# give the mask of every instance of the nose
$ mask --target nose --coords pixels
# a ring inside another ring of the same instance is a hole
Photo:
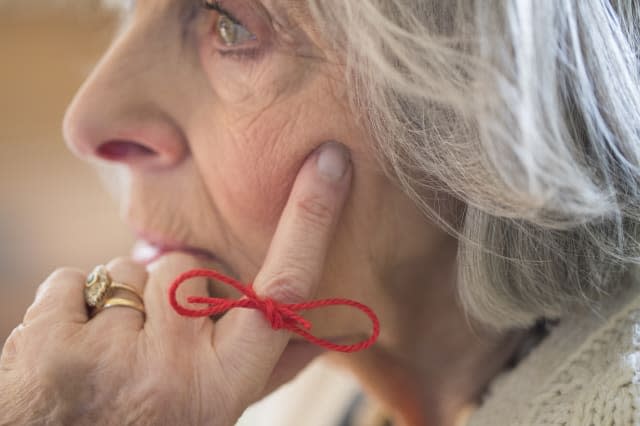
[[[167,168],[179,164],[187,154],[187,143],[183,133],[167,107],[171,102],[165,85],[169,76],[153,75],[162,72],[163,67],[152,66],[144,61],[155,60],[140,53],[145,50],[131,45],[136,41],[122,37],[109,51],[76,95],[68,109],[63,122],[63,131],[68,147],[78,156],[89,161],[108,162],[124,164],[132,168],[147,169]],[[163,81],[163,87],[153,87]],[[164,98],[156,95],[161,92]]]
[[[134,168],[149,169],[172,167],[180,163],[186,154],[186,142],[178,128],[168,119],[151,117],[145,118],[127,118],[124,112],[115,112],[110,117],[108,111],[103,112],[102,107],[85,100],[86,94],[80,93],[69,108],[64,121],[64,132],[67,145],[78,157],[91,161],[118,163]],[[123,106],[124,99],[115,99],[112,104],[114,111]]]

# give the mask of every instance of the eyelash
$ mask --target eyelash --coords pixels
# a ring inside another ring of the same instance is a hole
[[[244,48],[225,50],[218,50],[218,53],[222,56],[238,60],[252,60],[257,59],[260,55],[260,49],[256,46],[251,48]],[[214,11],[226,17],[235,24],[245,27],[243,23],[230,12],[224,8],[219,4],[219,0],[207,1],[209,0],[202,0],[202,8],[208,11]]]
[[[207,10],[212,10],[217,12],[225,16],[231,20],[235,24],[244,26],[235,16],[221,6],[220,5],[218,0],[214,0],[212,3],[206,0],[202,0],[202,7]]]

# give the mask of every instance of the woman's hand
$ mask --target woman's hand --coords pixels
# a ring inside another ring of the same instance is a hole
[[[0,361],[0,424],[42,424],[231,425],[262,392],[290,336],[288,330],[273,331],[259,310],[235,309],[215,323],[208,318],[182,318],[168,304],[167,289],[174,277],[198,265],[189,255],[175,253],[164,257],[146,269],[125,258],[114,260],[106,266],[112,279],[135,286],[144,297],[146,316],[132,309],[120,307],[105,310],[89,319],[83,296],[86,273],[71,269],[61,269],[53,273],[41,286],[21,325],[15,329],[5,344]],[[299,173],[273,239],[264,264],[254,282],[254,289],[259,295],[287,303],[301,302],[313,296],[323,269],[325,255],[350,185],[351,169],[346,148],[330,142],[309,158]],[[207,295],[205,280],[193,280],[186,284],[188,295]]]

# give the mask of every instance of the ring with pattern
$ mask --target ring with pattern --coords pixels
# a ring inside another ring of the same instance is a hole
[[[133,308],[144,313],[143,298],[135,288],[127,284],[113,281],[104,265],[99,265],[88,275],[84,289],[84,298],[87,305],[99,311],[106,307],[112,307],[105,305],[109,302],[113,305],[113,300],[122,301],[127,301],[116,306],[125,306]],[[121,298],[112,298],[114,293],[119,290],[134,295],[137,301]]]

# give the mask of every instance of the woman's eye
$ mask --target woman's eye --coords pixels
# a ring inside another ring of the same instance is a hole
[[[232,47],[256,39],[256,37],[241,24],[226,14],[220,13],[217,20],[216,29],[218,35],[226,47],[227,46]]]
[[[202,4],[205,9],[217,11],[216,32],[223,44],[227,47],[237,46],[249,41],[256,40],[256,36],[252,33],[237,19],[227,10],[220,5],[220,0],[204,0]]]

